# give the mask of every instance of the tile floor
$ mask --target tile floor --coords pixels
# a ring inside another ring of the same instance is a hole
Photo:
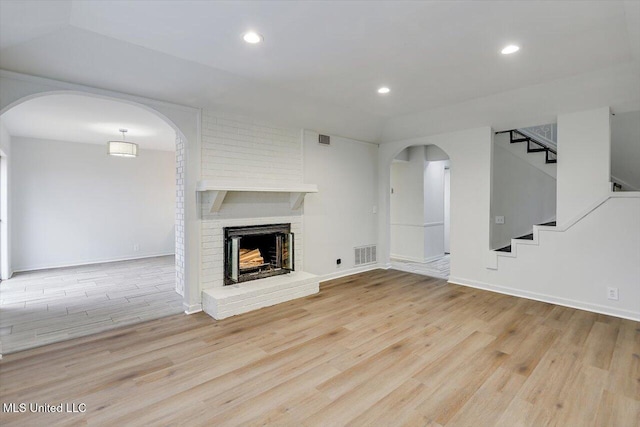
[[[403,261],[395,259],[391,259],[391,268],[397,270],[444,279],[448,279],[450,272],[450,255],[448,254],[436,260],[426,263],[422,263],[407,261]]]
[[[11,279],[0,282],[0,354],[6,354],[68,339],[92,334],[124,325],[158,318],[183,312],[182,297],[175,292],[175,261],[173,255],[135,260],[17,273]]]

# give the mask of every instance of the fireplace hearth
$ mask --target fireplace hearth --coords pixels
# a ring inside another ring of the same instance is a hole
[[[224,227],[225,260],[224,269],[224,282],[225,286],[282,274],[286,274],[294,270],[294,235],[291,231],[291,224],[273,224],[268,225],[233,227]]]

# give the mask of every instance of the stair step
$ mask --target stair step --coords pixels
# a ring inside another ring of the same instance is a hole
[[[547,150],[544,148],[530,148],[526,150],[528,151],[526,152],[530,153],[539,152],[543,152]]]
[[[530,138],[515,138],[510,140],[511,143],[525,142],[530,140]]]
[[[511,245],[509,245],[499,249],[496,249],[496,252],[511,252]]]
[[[557,163],[557,159],[547,159],[545,163],[549,164],[553,164]]]
[[[541,224],[537,224],[539,225],[542,226],[557,226],[556,221],[553,221],[545,223]]]
[[[533,240],[533,233],[529,233],[531,234],[524,235],[516,238],[516,239],[523,240]]]

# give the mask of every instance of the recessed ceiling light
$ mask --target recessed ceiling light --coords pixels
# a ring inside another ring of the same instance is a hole
[[[388,94],[390,91],[391,90],[387,87],[381,87],[376,91],[380,94]]]
[[[261,42],[263,41],[263,37],[259,34],[251,31],[252,32],[248,32],[243,35],[243,40],[248,43],[252,44],[256,44]]]
[[[502,49],[501,53],[505,55],[510,54],[517,52],[520,48],[519,46],[515,45],[509,45]]]

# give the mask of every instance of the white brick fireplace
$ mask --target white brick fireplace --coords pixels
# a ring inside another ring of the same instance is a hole
[[[202,129],[202,179],[198,187],[202,222],[201,279],[203,310],[215,318],[220,319],[315,293],[319,290],[317,276],[304,272],[302,201],[306,193],[317,191],[314,185],[303,184],[302,163],[302,134],[300,130],[277,127],[236,116],[218,115],[204,110]],[[291,231],[294,235],[295,271],[288,274],[224,286],[224,227],[291,224]]]

